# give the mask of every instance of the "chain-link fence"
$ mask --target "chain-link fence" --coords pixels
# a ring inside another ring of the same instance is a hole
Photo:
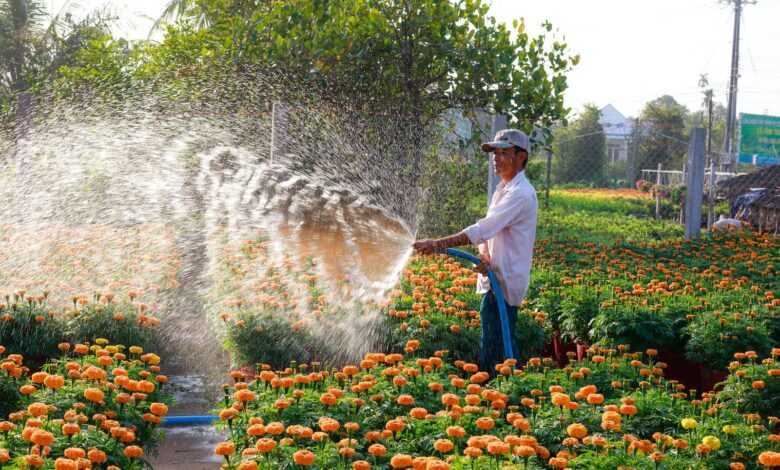
[[[540,219],[540,230],[559,230],[555,213],[567,212],[569,217],[578,212],[588,213],[591,221],[603,214],[605,223],[619,223],[621,215],[635,219],[665,223],[671,233],[678,234],[671,224],[685,225],[688,217],[700,218],[699,228],[717,228],[727,225],[749,225],[758,230],[777,233],[780,208],[780,165],[766,167],[740,166],[734,171],[722,170],[723,155],[706,149],[712,145],[704,139],[696,159],[692,160],[692,132],[666,132],[662,129],[638,126],[627,133],[608,133],[599,125],[579,125],[555,129],[551,146],[535,150],[527,171],[540,191],[540,205],[550,213]],[[692,183],[700,197],[691,199],[687,196]],[[697,204],[696,210],[687,215],[686,204]],[[699,169],[688,168],[694,160]],[[581,220],[581,224],[587,226],[589,220]],[[690,226],[696,226],[696,220],[690,220]]]

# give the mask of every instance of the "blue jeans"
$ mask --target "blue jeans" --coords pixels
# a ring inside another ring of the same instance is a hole
[[[480,369],[487,372],[492,376],[496,375],[495,365],[502,363],[505,358],[504,353],[503,341],[500,316],[497,300],[491,290],[484,294],[481,304],[480,311],[481,325],[482,329],[479,356],[479,363]],[[513,354],[515,358],[519,358],[515,335],[517,320],[517,306],[511,306],[505,302],[512,344]]]

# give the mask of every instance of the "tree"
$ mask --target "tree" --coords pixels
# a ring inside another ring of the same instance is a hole
[[[708,137],[708,148],[710,155],[719,153],[716,151],[713,152],[710,144],[714,142],[715,148],[718,148],[718,143],[723,141],[725,133],[726,117],[727,110],[724,105],[713,100],[714,93],[712,89],[709,85],[707,74],[702,74],[699,81],[699,86],[702,90],[703,99],[702,102],[702,109],[687,115],[686,124],[687,134],[690,135],[690,130],[695,127],[702,127],[708,130],[710,123],[709,108],[712,107],[712,126],[710,135]],[[720,161],[716,156],[715,160]]]
[[[670,95],[664,95],[646,104],[634,129],[632,137],[636,150],[635,157],[637,170],[648,169],[656,169],[660,162],[666,169],[673,168],[681,169],[686,155],[688,140],[686,127],[687,109],[678,103]]]
[[[587,104],[582,112],[570,126],[556,131],[554,142],[554,161],[555,179],[556,183],[585,182],[599,184],[603,183],[606,160],[606,138],[600,122],[600,111],[595,105]]]
[[[444,110],[455,107],[468,111],[482,107],[509,115],[513,123],[530,131],[534,124],[549,125],[565,116],[568,110],[563,105],[563,93],[567,87],[566,74],[579,58],[570,54],[565,43],[550,38],[552,26],[545,22],[543,33],[533,37],[528,34],[522,21],[515,21],[511,30],[488,15],[488,5],[479,0],[292,0],[283,2],[227,0],[175,0],[168,5],[168,13],[178,13],[179,23],[167,30],[166,43],[181,45],[180,32],[193,37],[198,48],[191,50],[193,54],[203,54],[204,46],[216,55],[230,58],[236,63],[266,63],[306,80],[319,83],[336,95],[346,96],[368,109],[379,106],[397,109],[412,119],[414,125],[424,126],[437,119]],[[191,62],[186,53],[179,58]]]
[[[92,14],[79,21],[74,20],[70,14],[62,11],[48,21],[45,9],[38,0],[0,0],[0,111],[10,111],[16,93],[28,90],[34,91],[57,75],[58,68],[69,63],[90,40],[107,34],[110,19],[99,13]]]

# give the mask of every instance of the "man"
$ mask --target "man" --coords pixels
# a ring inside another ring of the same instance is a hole
[[[482,144],[482,151],[493,153],[495,172],[501,179],[492,197],[486,216],[457,234],[436,240],[423,240],[415,242],[413,246],[419,253],[426,254],[469,243],[478,247],[482,263],[477,267],[478,275],[477,292],[484,294],[480,310],[482,332],[479,356],[480,368],[493,374],[496,365],[503,361],[504,355],[498,304],[485,271],[489,269],[496,274],[506,303],[514,356],[518,357],[515,339],[515,329],[517,321],[517,308],[525,296],[529,285],[532,254],[536,231],[537,211],[536,192],[524,174],[528,158],[529,139],[523,132],[513,129],[498,131],[493,142]]]

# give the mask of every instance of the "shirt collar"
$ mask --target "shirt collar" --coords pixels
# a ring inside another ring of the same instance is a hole
[[[525,179],[524,170],[520,170],[515,176],[515,177],[506,184],[502,181],[499,182],[496,189],[499,190],[508,189],[518,185],[519,183]]]

